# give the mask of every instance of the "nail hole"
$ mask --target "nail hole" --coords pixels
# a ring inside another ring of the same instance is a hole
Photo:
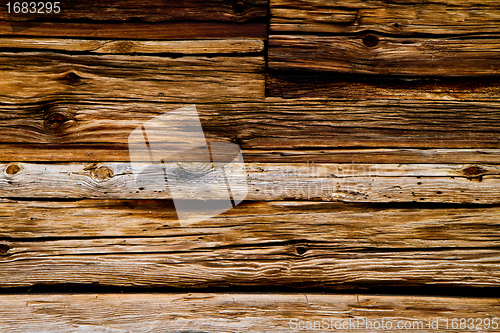
[[[395,24],[394,22],[394,27],[397,28],[399,28],[401,25],[400,24],[396,22]]]
[[[296,248],[296,250],[299,255],[303,255],[307,250],[308,249],[302,246],[300,246]]]
[[[8,245],[4,244],[0,244],[0,254],[6,254],[10,249],[10,247]]]
[[[243,13],[244,9],[244,2],[238,1],[240,2],[237,2],[234,6],[234,11],[238,14],[239,14]]]
[[[18,173],[21,169],[21,167],[19,165],[15,164],[10,164],[6,167],[5,172],[6,174],[13,175]]]
[[[374,47],[378,45],[379,41],[379,39],[377,36],[373,35],[367,35],[363,37],[363,42],[366,46],[370,47]]]

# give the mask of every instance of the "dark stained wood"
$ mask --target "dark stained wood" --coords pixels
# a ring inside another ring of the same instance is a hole
[[[383,100],[424,101],[428,100],[467,101],[486,101],[495,102],[500,94],[500,79],[492,77],[470,78],[423,77],[415,78],[387,76],[355,75],[343,75],[331,73],[274,71],[266,73],[266,97],[280,97],[286,99],[299,99],[310,98],[328,100],[332,99],[341,100]]]
[[[16,15],[12,14],[8,16],[5,9],[1,13],[0,18],[11,21],[28,21],[36,19],[40,21],[52,21],[55,17],[59,20],[84,20],[95,21],[100,24],[109,21],[134,22],[195,21],[243,22],[260,19],[264,20],[267,15],[267,0],[225,0],[221,1],[213,0],[144,0],[140,1],[126,0],[87,0],[85,1],[63,1],[60,5],[61,9],[60,13],[40,15],[20,14]],[[0,4],[4,7],[8,1],[2,0]]]
[[[30,23],[16,22],[17,29],[12,31],[12,23],[0,21],[0,35],[5,37],[14,36],[54,37],[119,39],[176,40],[205,39],[238,38],[254,38],[263,40],[267,38],[267,25],[263,23],[195,22],[175,22],[153,23],[80,23],[76,22],[54,23],[55,22]]]
[[[364,320],[381,322],[382,317],[394,326],[407,324],[420,332],[435,332],[437,329],[429,329],[429,320],[439,319],[437,328],[442,332],[455,332],[460,331],[451,328],[453,318],[472,318],[476,324],[483,323],[486,318],[490,319],[489,330],[483,324],[478,331],[492,331],[492,319],[500,316],[499,303],[493,298],[411,296],[349,295],[323,294],[250,294],[232,293],[226,294],[204,293],[148,294],[126,294],[15,295],[0,295],[0,302],[10,305],[0,308],[0,316],[5,319],[0,322],[0,329],[14,333],[42,331],[60,333],[90,331],[164,332],[210,332],[217,333],[240,332],[250,332],[261,333],[264,327],[266,332],[278,333],[291,332],[300,320],[303,328],[307,326],[331,330],[321,325],[348,322],[352,320],[360,320],[356,332],[373,332]],[[306,332],[313,332],[313,330],[300,330]]]
[[[416,0],[400,1],[378,0],[358,0],[340,1],[318,0],[270,0],[271,27],[271,33],[333,33],[338,34],[357,33],[367,31],[374,31],[397,35],[417,35],[421,34],[446,35],[455,35],[484,33],[489,34],[499,33],[500,6],[498,1],[492,0],[481,1],[477,0],[444,0],[426,1]]]
[[[474,39],[428,38],[406,37],[398,38],[373,34],[355,36],[326,36],[296,35],[292,36],[280,35],[273,35],[269,41],[269,68],[283,70],[304,70],[329,71],[343,73],[394,75],[403,76],[491,76],[500,74],[500,42],[498,36],[478,37]]]
[[[148,0],[139,2],[126,0],[115,1],[111,0],[93,0],[89,1],[62,1],[60,5],[61,9],[60,13],[46,14],[8,14],[4,9],[0,14],[0,35],[9,36],[16,35],[20,36],[73,37],[148,39],[181,39],[251,37],[263,39],[267,37],[266,17],[267,13],[267,1],[263,0],[227,1],[201,1],[197,0],[179,1],[160,1]],[[0,6],[5,9],[7,1],[1,1]]]
[[[472,155],[460,161],[496,163],[496,149],[500,148],[498,138],[500,120],[499,103],[491,101],[475,101],[445,100],[446,94],[439,93],[437,101],[396,99],[378,100],[312,100],[268,99],[263,103],[220,103],[229,100],[262,98],[264,87],[259,73],[234,73],[230,67],[233,63],[215,59],[206,59],[215,65],[212,72],[163,70],[165,74],[147,73],[150,69],[115,68],[106,71],[99,66],[94,69],[88,65],[69,63],[53,70],[61,74],[46,74],[47,85],[35,85],[41,75],[19,72],[18,76],[23,84],[12,84],[12,77],[4,77],[0,125],[4,129],[0,140],[0,159],[6,161],[128,161],[128,136],[137,126],[159,115],[189,104],[196,104],[206,136],[209,141],[235,141],[253,161],[296,161],[291,157],[296,156],[303,161],[369,162],[366,156],[379,154],[392,155],[394,159],[378,157],[377,163],[413,163],[448,162],[449,149],[465,149],[456,156]],[[238,64],[251,70],[259,68],[258,59],[241,60]],[[226,85],[229,78],[235,83],[236,89]],[[112,88],[120,82],[122,89]],[[194,67],[199,58],[192,58]],[[418,149],[435,149],[430,151],[418,151]],[[214,70],[218,64],[222,72]]]

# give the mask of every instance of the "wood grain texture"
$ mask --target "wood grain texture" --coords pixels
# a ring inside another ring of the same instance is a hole
[[[107,54],[158,54],[162,53],[173,54],[220,54],[251,53],[262,52],[264,49],[264,41],[257,39],[240,39],[234,38],[201,40],[171,40],[167,41],[149,40],[114,40],[80,39],[44,38],[8,37],[10,38],[0,38],[0,49],[7,49],[11,50],[18,49],[36,49],[72,52],[87,52]]]
[[[128,161],[128,136],[138,126],[166,112],[195,103],[208,141],[222,141],[238,143],[246,156],[258,162],[295,161],[294,156],[305,162],[319,162],[413,163],[450,162],[447,158],[454,148],[458,159],[467,163],[499,163],[495,151],[500,148],[499,133],[500,120],[499,103],[495,101],[464,101],[466,95],[455,100],[450,94],[434,101],[424,100],[425,91],[421,96],[422,100],[408,101],[404,97],[381,100],[310,100],[268,99],[264,102],[220,102],[248,98],[259,100],[263,94],[264,82],[258,78],[261,73],[233,73],[231,67],[224,69],[224,63],[218,63],[223,71],[179,71],[164,69],[165,74],[138,74],[149,70],[117,69],[103,73],[97,68],[95,73],[86,66],[69,65],[57,70],[62,74],[46,76],[51,86],[36,85],[37,74],[19,73],[20,82],[13,82],[11,77],[3,76],[4,96],[0,97],[0,125],[3,134],[0,138],[0,160],[8,161]],[[227,78],[234,81],[235,86],[228,86]],[[171,100],[186,101],[182,105]],[[245,78],[252,78],[253,82],[245,82]],[[130,78],[123,75],[138,75]],[[255,68],[251,62],[249,70]],[[179,80],[172,84],[168,80]],[[31,75],[34,80],[26,81]]]
[[[248,185],[247,200],[311,200],[357,202],[425,202],[448,203],[477,203],[488,204],[499,203],[500,171],[499,166],[489,165],[461,165],[457,164],[443,165],[430,164],[420,165],[366,164],[302,164],[246,163],[247,179],[234,184],[232,191],[237,190],[243,193]],[[167,185],[161,181],[165,178],[164,172],[172,178],[176,175],[178,163],[165,163],[166,171],[148,171],[145,163],[144,179],[157,181],[137,181],[129,163],[88,164],[84,163],[62,164],[44,164],[12,163],[1,165],[0,185],[2,197],[43,198],[156,199],[171,199]],[[205,197],[193,189],[207,186],[215,191],[227,189],[227,184],[218,178],[197,176],[193,171],[193,177],[184,179],[187,185],[179,199],[194,199],[209,200],[212,196]],[[189,170],[191,163],[182,163]]]
[[[445,35],[475,34],[482,33],[492,34],[500,32],[498,22],[500,18],[500,4],[494,0],[481,1],[477,0],[469,0],[465,1],[455,0],[422,1],[414,0],[407,1],[369,0],[340,1],[316,0],[270,0],[271,24],[270,28],[273,33],[285,32],[294,33],[333,33],[338,34],[357,33],[367,31],[374,31],[397,35],[414,35],[422,34]]]
[[[243,157],[246,162],[290,163],[394,163],[398,164],[405,163],[436,163],[441,164],[450,162],[466,164],[500,164],[500,149],[418,149],[404,148],[386,149],[382,148],[364,149],[343,149],[327,148],[319,150],[297,149],[285,149],[266,150],[254,149],[242,149]],[[130,159],[128,148],[125,144],[109,144],[102,143],[93,145],[39,144],[18,144],[0,145],[0,162],[7,162],[13,161],[22,162],[44,161],[49,162],[68,162],[83,161],[91,163],[126,161]]]
[[[447,247],[443,248],[421,247],[400,249],[387,246],[365,248],[352,245],[342,246],[343,241],[321,242],[308,241],[309,234],[296,235],[295,242],[280,242],[279,238],[263,243],[258,236],[248,237],[253,241],[241,243],[238,239],[245,236],[238,234],[227,234],[214,240],[193,230],[193,234],[180,237],[154,237],[114,238],[26,241],[2,241],[2,253],[0,257],[0,287],[26,287],[36,285],[81,284],[97,284],[105,286],[197,288],[251,286],[260,288],[283,287],[298,289],[315,288],[327,290],[336,290],[393,287],[446,287],[450,288],[497,287],[500,280],[498,246],[482,248],[470,247]]]
[[[121,39],[175,40],[206,39],[239,38],[255,38],[263,40],[267,39],[267,25],[264,23],[241,23],[219,22],[194,22],[190,21],[184,22],[144,23],[122,24],[91,22],[92,23],[68,22],[57,23],[53,22],[15,22],[16,27],[13,31],[12,22],[0,21],[0,36],[31,36],[35,37],[84,38]]]
[[[327,71],[342,73],[394,75],[405,76],[489,76],[498,75],[500,71],[500,42],[498,37],[470,39],[432,38],[416,38],[412,37],[398,38],[371,34],[366,36],[325,36],[297,35],[293,36],[279,35],[274,35],[269,40],[269,68],[283,70],[304,70]]]
[[[196,56],[174,57],[118,55],[68,55],[45,52],[9,53],[5,52],[0,56],[0,87],[2,91],[1,104],[9,104],[18,102],[46,104],[58,100],[74,101],[84,99],[114,100],[119,103],[134,100],[141,101],[151,99],[158,102],[172,100],[206,103],[211,101],[263,99],[264,93],[264,81],[262,72],[264,68],[264,60],[262,56],[233,57],[227,56]]]
[[[267,0],[248,0],[240,1],[226,0],[222,1],[212,0],[205,1],[193,0],[172,0],[166,1],[144,0],[139,2],[128,0],[89,0],[85,1],[69,1],[61,3],[61,13],[56,13],[41,15],[22,14],[7,16],[6,11],[2,11],[0,18],[11,21],[30,21],[36,18],[40,21],[51,21],[55,18],[66,21],[77,20],[87,20],[102,23],[108,21],[124,23],[131,22],[195,21],[244,22],[259,19],[265,19],[267,15]],[[2,0],[1,5],[5,6],[8,1]]]
[[[9,36],[15,35],[26,36],[102,38],[157,39],[178,39],[251,37],[263,39],[267,38],[267,28],[264,22],[267,15],[267,1],[257,0],[233,1],[200,1],[196,0],[182,1],[117,1],[107,0],[101,1],[94,0],[90,1],[65,1],[60,4],[61,10],[58,14],[7,14],[5,10],[0,13],[0,35]],[[5,9],[7,1],[1,1],[0,5]]]
[[[366,249],[387,248],[399,249],[412,248],[482,248],[499,246],[500,207],[496,206],[483,206],[431,205],[423,203],[407,205],[353,204],[321,202],[287,201],[255,202],[246,201],[224,213],[188,227],[180,227],[172,200],[109,200],[37,201],[26,199],[0,199],[0,235],[2,245],[13,244],[13,250],[5,248],[4,255],[17,253],[14,246],[22,246],[21,239],[27,242],[48,239],[73,239],[119,237],[124,239],[128,237],[167,237],[177,244],[185,240],[187,244],[199,237],[210,244],[247,246],[251,244],[287,243],[308,248],[317,244],[328,244],[333,248],[362,248]]]
[[[381,100],[412,101],[452,101],[456,102],[479,101],[496,102],[500,93],[500,79],[492,77],[487,78],[483,77],[479,78],[419,77],[372,76],[366,75],[345,75],[316,72],[303,72],[274,71],[266,73],[266,96],[287,99],[311,99],[328,101],[334,99],[338,101],[351,100]],[[267,100],[279,100],[273,98]]]
[[[232,333],[237,332],[262,332],[263,327],[268,332],[291,332],[290,319],[303,321],[302,328],[309,321],[322,323],[323,318],[329,324],[363,318],[373,321],[385,318],[397,327],[398,323],[411,325],[423,325],[418,332],[435,332],[435,329],[428,329],[429,317],[440,318],[438,329],[444,332],[458,332],[451,328],[451,319],[456,318],[492,319],[500,316],[500,310],[497,300],[492,298],[479,298],[412,296],[349,295],[323,294],[243,294],[185,293],[183,294],[141,294],[35,295],[1,295],[0,302],[10,305],[0,309],[0,314],[4,319],[0,324],[0,329],[11,332],[49,332],[59,333],[90,331],[126,331],[156,333],[185,331],[196,332]],[[373,332],[373,330],[360,323],[357,332]],[[315,332],[311,329],[303,329],[304,332]],[[448,329],[444,322],[448,319]]]

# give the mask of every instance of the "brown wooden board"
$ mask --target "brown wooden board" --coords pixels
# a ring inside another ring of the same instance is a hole
[[[10,305],[0,309],[0,316],[4,319],[0,324],[0,329],[11,332],[46,331],[58,333],[93,331],[173,332],[185,331],[222,333],[237,332],[289,332],[300,324],[303,332],[314,332],[320,329],[329,330],[331,326],[348,327],[350,321],[359,322],[355,332],[374,332],[373,326],[382,325],[381,319],[385,318],[384,329],[390,324],[395,329],[405,326],[423,332],[458,332],[462,330],[452,328],[452,323],[460,328],[460,319],[452,321],[456,318],[466,318],[464,326],[481,328],[477,331],[494,331],[500,311],[498,303],[494,298],[406,296],[353,295],[317,294],[254,294],[179,293],[175,294],[133,294],[5,295],[0,296],[0,302]]]
[[[394,2],[382,0],[333,2],[324,0],[298,1],[283,0],[270,0],[269,68],[284,70],[310,70],[343,73],[411,76],[497,76],[499,71],[499,61],[498,56],[500,7],[496,1],[458,1],[454,0]]]

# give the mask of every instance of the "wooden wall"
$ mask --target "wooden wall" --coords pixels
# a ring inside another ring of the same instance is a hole
[[[435,316],[450,322],[442,331],[465,331],[451,326],[453,317],[480,320],[500,317],[500,174],[500,4],[495,0],[370,1],[282,0],[208,1],[128,1],[93,0],[62,2],[60,14],[43,16],[7,15],[3,2],[0,19],[0,332],[290,332],[291,319],[316,321],[356,318],[426,321]],[[185,227],[180,227],[170,193],[145,189],[135,184],[129,165],[128,136],[135,127],[163,113],[195,103],[208,141],[235,142],[241,147],[248,177],[249,194],[242,204],[211,219]],[[500,331],[493,326],[470,329]],[[427,325],[420,332],[437,331]]]

